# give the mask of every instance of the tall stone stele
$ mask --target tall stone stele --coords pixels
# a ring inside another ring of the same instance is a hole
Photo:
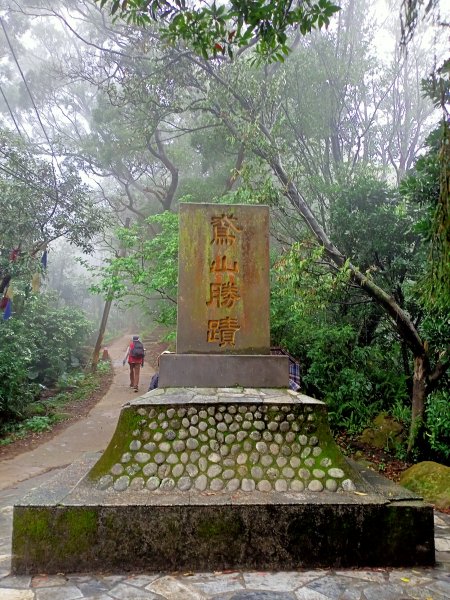
[[[161,357],[159,387],[233,387],[288,388],[289,369],[287,357],[270,355],[269,294],[269,210],[268,206],[195,204],[186,203],[180,205],[179,276],[177,334],[176,354],[166,354]]]

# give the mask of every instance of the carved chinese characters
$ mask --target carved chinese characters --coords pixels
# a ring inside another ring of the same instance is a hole
[[[214,306],[217,310],[217,318],[208,320],[207,333],[207,343],[218,343],[220,347],[228,345],[234,347],[236,333],[240,328],[238,319],[228,314],[223,313],[228,309],[232,309],[240,299],[240,294],[238,282],[239,264],[235,257],[236,247],[238,243],[236,235],[242,233],[232,213],[226,216],[223,212],[221,216],[213,216],[211,220],[213,252],[223,251],[227,253],[222,255],[217,254],[216,258],[211,263],[210,272],[214,278],[209,287],[209,298],[206,306]]]
[[[269,311],[268,208],[261,206],[194,204],[181,204],[180,209],[180,242],[177,353],[234,354],[269,354]]]

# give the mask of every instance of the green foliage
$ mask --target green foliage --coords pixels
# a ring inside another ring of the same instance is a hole
[[[449,464],[450,458],[450,393],[448,388],[431,393],[427,399],[426,412],[426,435],[432,450],[436,452],[439,458]]]
[[[36,396],[39,390],[39,384],[53,385],[62,374],[71,369],[80,361],[80,348],[91,331],[91,325],[81,311],[71,308],[57,306],[54,299],[50,294],[32,296],[24,306],[21,315],[0,323],[0,415],[6,418],[21,414],[25,408]]]
[[[66,419],[68,414],[63,411],[68,403],[82,402],[91,396],[98,388],[104,377],[111,373],[111,366],[109,362],[99,362],[98,368],[95,374],[76,371],[67,376],[61,391],[52,396],[42,395],[38,400],[23,407],[23,416],[15,414],[15,419],[4,422],[0,425],[0,445],[6,445],[18,439],[26,438],[30,433],[41,433],[49,430],[57,423]],[[38,391],[43,392],[42,388]]]
[[[107,4],[112,15],[117,14],[128,22],[147,27],[152,21],[162,23],[164,38],[171,43],[182,40],[190,44],[198,54],[206,58],[227,54],[231,59],[236,49],[246,46],[256,39],[256,50],[263,58],[282,62],[289,51],[287,35],[289,28],[297,27],[303,35],[317,28],[328,27],[332,15],[340,9],[329,0],[308,0],[300,5],[294,4],[289,0],[255,0],[251,2],[244,0],[232,0],[225,5],[213,3],[189,5],[182,0],[97,0],[102,8]]]
[[[304,392],[327,402],[331,425],[337,429],[343,428],[353,435],[363,430],[380,410],[405,404],[408,394],[399,345],[386,334],[378,339],[371,335],[369,340],[361,334],[361,322],[372,315],[373,308],[371,304],[352,297],[352,291],[349,287],[349,273],[346,265],[339,271],[332,272],[324,259],[323,249],[315,245],[308,237],[300,243],[294,244],[288,252],[275,259],[272,275],[271,331],[273,343],[287,348],[293,355],[298,357],[302,366],[302,383]],[[377,328],[381,327],[377,316]]]
[[[102,229],[105,220],[102,211],[94,203],[88,192],[88,188],[81,181],[77,168],[68,161],[56,168],[51,162],[42,160],[35,156],[32,151],[11,135],[0,131],[0,192],[2,217],[0,221],[0,275],[7,271],[14,279],[23,275],[27,277],[36,270],[40,259],[40,253],[54,240],[64,237],[72,244],[86,251],[92,251],[92,237]],[[11,250],[19,248],[19,254],[15,263],[8,260]]]
[[[400,187],[400,192],[407,202],[421,210],[421,218],[416,225],[416,230],[428,248],[429,252],[424,274],[420,282],[420,290],[422,298],[429,310],[450,312],[450,262],[448,258],[450,254],[450,209],[449,184],[450,162],[450,129],[448,124],[445,120],[439,128],[432,133],[427,140],[429,149],[426,155],[418,159],[415,165],[414,172],[403,180]]]
[[[0,427],[0,446],[10,444],[18,439],[22,439],[31,433],[41,433],[50,430],[54,422],[53,418],[49,416],[41,416],[35,415],[35,416],[22,420],[24,421],[9,423],[5,424]]]
[[[325,280],[323,290],[318,283],[315,293],[308,295],[299,293],[298,297],[282,293],[278,287],[272,295],[271,320],[272,343],[283,346],[299,359],[302,366],[302,386],[305,393],[323,400],[327,403],[332,426],[337,429],[344,428],[350,433],[357,433],[367,426],[377,413],[397,403],[405,403],[407,396],[406,378],[402,372],[398,344],[384,347],[377,343],[365,346],[359,344],[357,332],[353,326],[343,321],[333,322],[332,306],[325,301],[330,289],[330,282]],[[330,299],[337,296],[337,289],[332,287]],[[317,310],[313,309],[316,300]]]
[[[382,281],[390,287],[398,282],[412,263],[412,258],[417,252],[418,236],[412,231],[416,215],[408,213],[406,206],[397,193],[384,182],[378,180],[369,172],[364,170],[344,185],[334,185],[330,191],[333,201],[330,212],[330,231],[333,241],[345,256],[351,256],[361,270]]]
[[[170,326],[176,324],[176,309],[178,266],[178,215],[167,211],[161,214],[149,217],[142,223],[137,223],[128,228],[122,228],[116,232],[125,252],[125,256],[111,259],[101,271],[102,278],[99,284],[92,287],[93,292],[104,294],[107,298],[113,298],[117,301],[138,304],[146,311],[156,316],[157,322]]]
[[[21,412],[27,404],[33,401],[39,389],[37,385],[30,384],[28,377],[28,370],[33,361],[33,354],[26,345],[27,337],[21,323],[11,320],[5,323],[0,323],[0,416],[5,419]]]
[[[399,397],[406,398],[407,392],[404,379],[400,373],[396,375],[386,369],[389,361],[387,356],[376,346],[362,347],[358,346],[356,333],[350,326],[327,326],[316,332],[313,336],[306,354],[309,367],[304,379],[307,387],[314,389],[327,404],[329,408],[330,421],[334,427],[345,428],[351,433],[357,433],[367,426],[376,414],[383,408],[392,405]]]

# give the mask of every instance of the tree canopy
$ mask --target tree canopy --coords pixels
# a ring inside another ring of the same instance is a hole
[[[49,0],[34,3],[22,0],[23,12],[15,12],[13,0],[7,28],[21,30],[28,12],[33,41],[32,52],[17,38],[11,42],[25,67],[29,89],[51,139],[58,141],[58,164],[74,169],[90,187],[87,194],[107,208],[119,226],[131,221],[125,229],[105,230],[101,256],[103,280],[95,282],[94,288],[125,307],[133,302],[168,325],[174,320],[176,295],[177,215],[179,201],[269,204],[271,209],[272,267],[272,339],[302,359],[305,391],[327,401],[333,424],[345,423],[353,432],[366,425],[376,410],[387,410],[417,425],[411,428],[411,445],[423,424],[427,435],[443,440],[436,425],[449,362],[443,316],[426,302],[424,281],[437,276],[427,248],[434,239],[434,256],[440,256],[442,237],[432,237],[442,217],[436,195],[439,155],[433,154],[425,169],[418,158],[437,119],[432,102],[421,93],[420,80],[434,66],[428,46],[415,36],[404,54],[391,36],[392,52],[380,52],[375,27],[378,6],[365,0],[344,0],[330,27],[304,35],[299,22],[293,22],[299,3],[254,2],[222,4],[123,2],[63,1],[57,6]],[[18,98],[13,123],[7,106],[3,105],[3,120],[34,140],[50,176],[53,158],[23,83],[6,57],[12,80],[1,84],[6,98]],[[260,9],[259,21],[244,13],[238,36],[239,9]],[[271,25],[265,42],[264,19]],[[56,181],[64,180],[55,164]],[[282,5],[287,14],[273,16]],[[398,186],[408,176],[408,189]],[[398,21],[391,26],[399,35]]]
[[[204,58],[228,55],[232,57],[237,49],[253,45],[260,55],[268,59],[283,60],[289,51],[288,33],[290,29],[298,29],[303,35],[314,29],[329,26],[331,16],[340,9],[329,0],[307,0],[303,2],[296,2],[292,0],[232,0],[226,4],[213,2],[206,4],[176,0],[96,0],[102,6],[108,6],[112,14],[122,17],[129,23],[140,25],[147,25],[153,21],[163,25],[163,38],[169,42],[181,39],[190,44]]]

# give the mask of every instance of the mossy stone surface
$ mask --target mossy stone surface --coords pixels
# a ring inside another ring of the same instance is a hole
[[[15,508],[12,572],[18,574],[107,571],[153,572],[179,570],[211,571],[228,569],[289,570],[301,568],[331,568],[430,565],[434,564],[433,509],[418,502],[383,503],[281,503],[208,505],[206,501],[200,505],[151,506],[147,505],[103,505],[78,507],[62,506],[42,508],[26,507]]]
[[[403,473],[400,481],[400,485],[423,496],[424,500],[433,504],[438,508],[443,509],[450,509],[450,467],[431,461],[424,461],[411,467]]]
[[[194,488],[200,491],[234,491],[238,489],[248,492],[256,489],[267,492],[289,489],[293,492],[341,491],[345,489],[355,489],[362,484],[358,473],[351,468],[331,436],[325,405],[282,392],[281,403],[262,401],[265,396],[255,397],[257,390],[243,392],[231,392],[227,398],[228,402],[211,402],[210,394],[205,402],[175,403],[170,392],[157,397],[157,402],[141,402],[123,407],[116,431],[108,447],[89,475],[89,480],[101,490],[112,489],[118,492],[145,488],[151,492],[176,489],[181,492],[187,492]]]
[[[379,449],[394,448],[403,441],[404,433],[402,425],[384,413],[380,413],[374,420],[372,426],[365,429],[359,438],[360,442]]]

